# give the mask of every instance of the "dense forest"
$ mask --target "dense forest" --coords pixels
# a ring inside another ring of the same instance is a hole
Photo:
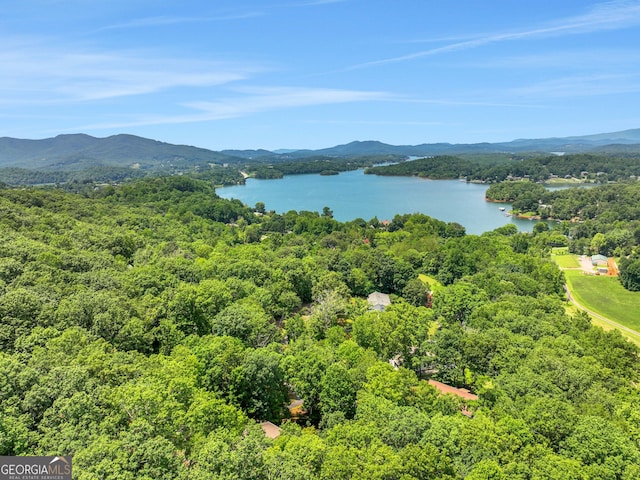
[[[256,178],[265,179],[270,179],[281,178],[285,175],[298,174],[321,174],[325,175],[354,170],[388,162],[396,162],[404,158],[396,155],[368,155],[353,157],[341,158],[322,156],[314,156],[297,159],[273,161],[272,159],[267,158],[268,162],[263,159],[257,160],[247,163],[244,167],[244,171]]]
[[[452,179],[462,177],[475,177],[482,168],[481,165],[472,161],[453,156],[434,156],[415,160],[411,160],[399,163],[393,165],[372,167],[365,170],[365,174],[370,174],[394,176],[416,176],[434,179]]]
[[[633,291],[640,291],[640,253],[637,248],[640,243],[640,182],[607,185],[590,188],[573,188],[561,190],[547,190],[541,185],[526,181],[514,181],[491,185],[486,194],[488,200],[512,202],[513,214],[531,215],[546,219],[553,219],[559,221],[548,243],[554,246],[567,246],[570,252],[578,254],[599,254],[620,258],[620,279],[624,287]]]
[[[209,180],[218,185],[233,185],[245,182],[240,170],[249,176],[261,179],[275,179],[294,174],[336,174],[384,163],[401,161],[404,157],[392,155],[371,155],[343,158],[323,156],[312,156],[295,159],[273,155],[265,155],[254,158],[235,158],[232,164],[217,163],[177,162],[149,167],[113,166],[96,162],[84,162],[68,165],[63,170],[57,165],[53,167],[41,168],[6,167],[0,168],[0,182],[9,185],[62,185],[70,183],[118,183],[137,179],[173,175],[187,175],[194,178]]]
[[[212,181],[218,185],[231,185],[245,182],[240,170],[247,176],[263,179],[275,179],[294,174],[310,174],[333,175],[362,168],[368,174],[396,176],[416,176],[433,179],[454,179],[495,184],[507,180],[527,179],[536,182],[553,182],[562,181],[600,184],[633,180],[640,176],[640,157],[637,153],[549,155],[530,153],[507,154],[503,153],[467,153],[456,156],[444,155],[416,159],[394,154],[376,154],[337,156],[308,154],[299,156],[258,151],[253,152],[229,151],[239,157],[212,152],[212,160],[207,162],[199,157],[194,160],[179,157],[162,162],[155,157],[145,163],[113,164],[77,155],[64,157],[63,161],[49,165],[26,168],[22,164],[0,168],[0,182],[10,185],[38,185],[53,184],[60,185],[73,182],[122,182],[136,179],[172,175],[185,175]],[[141,150],[146,156],[150,155],[148,147]]]
[[[640,477],[640,406],[638,349],[619,334],[592,327],[584,314],[565,314],[562,274],[545,253],[557,231],[518,233],[512,224],[479,236],[465,234],[464,228],[419,214],[396,216],[390,223],[359,219],[340,224],[328,212],[265,212],[216,197],[212,182],[175,176],[140,180],[119,186],[75,184],[75,192],[51,188],[2,189],[0,205],[0,455],[72,454],[77,479],[469,479],[632,479]],[[480,399],[468,401],[440,393],[426,381],[430,378],[473,391]],[[374,291],[390,294],[391,304],[381,311],[372,309],[365,298]],[[267,419],[283,427],[279,438],[267,438],[258,423]],[[286,408],[299,397],[302,407]]]
[[[489,187],[486,194],[488,199],[495,201],[511,201],[514,213],[526,213],[560,221],[557,230],[566,236],[570,249],[576,253],[599,253],[609,256],[626,256],[632,253],[634,248],[640,244],[640,182],[607,185],[589,188],[573,188],[558,190],[547,190],[540,185],[529,182],[503,182]]]
[[[417,176],[435,179],[448,179],[463,178],[469,181],[478,181],[494,183],[515,178],[525,178],[538,182],[544,182],[558,178],[571,178],[593,183],[606,183],[610,181],[624,181],[640,176],[640,157],[636,154],[623,155],[599,154],[571,154],[573,155],[517,156],[506,162],[498,155],[493,163],[488,159],[482,162],[451,156],[438,156],[408,161],[392,165],[367,168],[364,173],[380,175],[407,176]]]
[[[142,170],[134,170],[130,168],[98,166],[76,171],[44,170],[36,170],[24,168],[10,167],[0,168],[0,182],[10,185],[33,185],[60,184],[72,182],[118,182],[126,180],[130,180],[146,176],[150,173]]]

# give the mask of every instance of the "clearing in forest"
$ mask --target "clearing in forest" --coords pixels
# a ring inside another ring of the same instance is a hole
[[[577,302],[586,308],[626,327],[635,331],[636,335],[640,336],[640,292],[632,292],[625,289],[620,283],[617,277],[602,275],[586,275],[580,270],[565,270],[565,276],[569,290]]]

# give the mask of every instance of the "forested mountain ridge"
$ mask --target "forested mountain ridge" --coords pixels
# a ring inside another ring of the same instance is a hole
[[[465,153],[502,152],[565,152],[569,153],[586,152],[596,149],[607,151],[610,144],[616,148],[621,145],[626,145],[637,152],[640,151],[640,129],[632,129],[618,132],[560,138],[520,139],[507,142],[498,142],[492,143],[486,142],[470,144],[432,143],[416,145],[391,145],[376,141],[356,141],[334,147],[317,150],[297,150],[285,154],[292,157],[307,155],[353,156],[381,154],[409,156],[452,155]]]
[[[470,180],[499,181],[516,171],[525,171],[528,176],[546,178],[551,174],[562,175],[575,155],[555,159],[543,153],[555,150],[578,151],[599,151],[595,161],[584,167],[597,173],[611,168],[629,170],[629,158],[637,158],[639,150],[636,144],[640,129],[621,132],[563,139],[519,140],[513,142],[454,145],[443,143],[408,146],[396,146],[374,141],[356,142],[318,150],[293,150],[277,153],[266,150],[225,150],[218,152],[186,145],[174,145],[131,135],[116,135],[104,138],[97,138],[82,134],[63,135],[41,140],[25,140],[5,137],[0,139],[0,182],[15,185],[61,184],[75,181],[116,182],[150,176],[173,174],[201,174],[222,184],[243,182],[240,169],[258,178],[279,178],[284,175],[304,173],[334,174],[358,168],[369,168],[369,172],[384,175],[419,175],[434,178],[456,178],[462,176]],[[435,159],[427,158],[402,163],[406,158],[436,155]],[[370,168],[377,164],[401,162],[398,166]],[[450,161],[449,165],[434,166],[440,158]],[[608,140],[619,142],[607,150]],[[597,179],[603,181],[615,179],[616,175]]]
[[[418,214],[398,216],[387,226],[374,219],[339,223],[326,214],[299,212],[259,214],[236,201],[220,200],[209,183],[177,176],[68,192],[55,189],[2,189],[0,203],[0,455],[73,454],[74,478],[225,479],[421,479],[502,478],[631,479],[640,477],[640,406],[638,349],[616,333],[592,327],[584,315],[567,316],[562,293],[563,275],[544,253],[555,232],[518,233],[510,225],[480,236],[465,235],[463,228]],[[441,395],[425,381],[429,377],[476,392],[480,398],[465,405],[472,417],[461,414],[462,399]],[[364,298],[375,290],[391,294],[392,304],[383,312],[372,311]],[[255,422],[268,419],[284,426],[277,440],[267,439]],[[303,400],[303,418],[287,422],[289,397],[293,392]],[[433,308],[426,308],[427,280],[433,284]],[[388,359],[402,364],[396,370]]]
[[[176,145],[131,135],[120,134],[104,138],[98,138],[83,134],[69,134],[41,140],[29,140],[4,137],[0,139],[0,167],[15,167],[19,168],[67,170],[93,166],[131,167],[137,164],[139,168],[148,169],[173,165],[179,167],[237,162],[238,158],[209,150],[192,146]]]
[[[557,179],[570,179],[584,182],[599,183],[634,180],[640,177],[640,155],[619,153],[615,154],[601,154],[534,155],[523,158],[515,156],[507,160],[503,158],[489,159],[482,163],[455,156],[438,156],[405,161],[390,165],[368,167],[364,173],[371,174],[393,176],[416,176],[434,179],[449,179],[460,178],[470,181],[479,181],[493,183],[516,179],[526,179],[536,182],[546,182]]]
[[[119,134],[104,138],[98,138],[83,134],[68,134],[40,140],[34,140],[0,137],[0,167],[12,167],[38,169],[56,166],[63,168],[70,163],[85,161],[101,162],[112,166],[127,167],[134,163],[139,163],[146,168],[168,163],[183,164],[236,163],[241,159],[259,159],[268,157],[272,160],[288,160],[313,156],[350,157],[378,155],[417,156],[482,152],[547,152],[555,150],[571,152],[588,151],[592,148],[604,149],[608,145],[640,145],[640,129],[604,134],[562,138],[522,140],[497,143],[460,144],[439,143],[415,145],[395,146],[376,141],[355,141],[348,144],[316,150],[291,150],[281,154],[265,150],[224,150],[219,152],[187,145],[175,145],[132,135]]]

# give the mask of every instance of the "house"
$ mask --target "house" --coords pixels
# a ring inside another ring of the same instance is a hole
[[[478,400],[479,397],[466,389],[453,387],[449,385],[433,380],[429,380],[428,383],[438,390],[442,394],[450,394],[461,398],[467,401],[473,401]],[[472,411],[468,410],[464,404],[461,409],[462,414],[468,417],[472,417],[473,415]]]
[[[433,380],[429,380],[428,383],[436,388],[440,393],[445,394],[452,394],[456,396],[460,397],[466,400],[478,400],[479,397],[466,389],[453,387],[449,385]]]
[[[368,296],[367,301],[369,303],[371,310],[384,311],[386,307],[391,303],[390,296],[386,294],[379,292],[373,292]]]
[[[261,426],[267,438],[274,439],[281,435],[281,428],[271,422],[267,421],[261,423]]]
[[[591,258],[592,265],[595,266],[603,265],[607,265],[608,261],[607,257],[603,255],[593,255]]]

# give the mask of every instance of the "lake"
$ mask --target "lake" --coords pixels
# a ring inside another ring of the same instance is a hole
[[[336,220],[343,222],[361,218],[368,221],[374,217],[391,220],[396,214],[422,213],[447,222],[458,222],[466,228],[467,233],[480,234],[512,222],[522,231],[531,231],[535,222],[505,216],[500,207],[510,210],[510,204],[489,203],[484,200],[488,185],[466,183],[456,180],[431,180],[414,177],[397,177],[366,175],[361,170],[326,176],[315,174],[291,175],[275,180],[247,179],[245,185],[216,188],[216,193],[223,198],[235,198],[252,207],[258,202],[264,202],[266,209],[282,213],[292,210],[322,211],[325,206],[331,209]]]

